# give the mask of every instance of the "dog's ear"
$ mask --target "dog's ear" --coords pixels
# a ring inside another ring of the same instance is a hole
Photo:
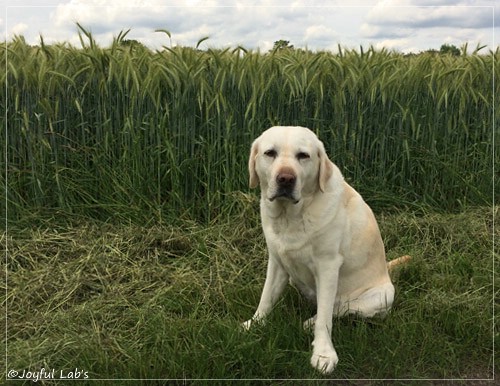
[[[249,184],[250,188],[254,188],[258,186],[259,184],[259,178],[256,172],[256,159],[258,151],[258,142],[259,141],[255,140],[252,145],[249,158]]]
[[[333,165],[326,153],[323,143],[320,144],[319,157],[320,162],[319,165],[319,174],[318,172],[319,186],[321,192],[325,192],[327,181],[332,177],[334,170]]]

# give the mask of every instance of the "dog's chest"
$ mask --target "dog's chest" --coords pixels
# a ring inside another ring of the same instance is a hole
[[[288,255],[294,258],[297,253],[300,255],[311,249],[311,235],[305,222],[303,221],[292,221],[285,219],[280,219],[264,224],[264,230],[268,243],[272,243],[272,247],[276,248],[278,252],[281,256]]]
[[[315,286],[315,282],[314,278],[316,269],[313,244],[310,236],[305,228],[299,224],[287,224],[290,226],[272,226],[266,230],[266,236],[268,240],[268,245],[273,251],[275,255],[280,261],[284,269],[286,270],[293,282],[302,288],[306,287],[314,290]]]

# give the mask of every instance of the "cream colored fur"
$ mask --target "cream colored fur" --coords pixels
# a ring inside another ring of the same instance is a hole
[[[260,186],[261,194],[260,206],[263,230],[266,238],[269,255],[266,278],[260,302],[253,317],[242,325],[248,329],[254,321],[262,321],[271,310],[289,281],[305,295],[317,304],[317,315],[304,322],[304,328],[314,328],[313,350],[311,360],[312,366],[324,373],[330,373],[339,361],[331,337],[333,316],[354,313],[367,317],[385,314],[392,306],[394,295],[394,288],[389,277],[382,240],[376,220],[370,208],[353,188],[345,182],[340,170],[328,159],[323,144],[311,130],[301,127],[271,127],[255,140],[251,149],[249,163],[250,187]]]

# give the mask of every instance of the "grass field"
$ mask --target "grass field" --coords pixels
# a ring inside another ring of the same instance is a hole
[[[102,223],[86,220],[67,222],[60,218],[33,226],[13,225],[1,242],[8,245],[11,259],[8,269],[8,369],[37,371],[43,368],[70,371],[76,368],[87,372],[89,379],[179,379],[245,379],[244,384],[256,384],[250,379],[282,379],[272,384],[298,384],[289,379],[316,379],[318,384],[328,383],[325,377],[315,372],[309,364],[312,335],[302,331],[301,323],[315,312],[291,286],[272,314],[267,324],[244,333],[238,324],[251,316],[258,302],[264,280],[266,260],[264,242],[257,215],[257,198],[243,194],[235,199],[239,206],[231,219],[206,226],[183,220],[181,226],[162,224],[140,226]],[[406,253],[414,257],[410,263],[394,272],[393,277],[397,292],[394,309],[385,320],[363,320],[352,317],[335,320],[332,335],[341,362],[329,379],[400,379],[491,378],[493,369],[493,335],[493,294],[493,269],[498,269],[498,259],[493,264],[492,221],[499,208],[477,208],[453,215],[447,214],[399,212],[378,216],[389,260]],[[359,384],[377,384],[383,381],[364,381]],[[119,385],[125,381],[108,381]]]
[[[500,153],[493,150],[494,103],[493,96],[500,94],[500,85],[492,80],[500,78],[500,49],[481,55],[475,52],[459,56],[426,54],[407,56],[386,50],[347,50],[340,48],[339,53],[286,50],[270,53],[232,49],[200,51],[189,47],[174,47],[155,52],[142,47],[126,45],[121,34],[110,47],[99,48],[88,31],[82,30],[82,48],[63,44],[30,46],[20,36],[0,48],[0,87],[6,90],[6,98],[0,102],[6,113],[0,120],[0,154],[8,166],[0,170],[0,182],[7,185],[7,209],[1,201],[0,213],[16,221],[30,214],[59,208],[76,216],[104,219],[115,217],[139,219],[170,217],[185,212],[202,221],[213,221],[225,204],[225,193],[247,190],[246,166],[251,142],[265,129],[274,125],[299,125],[309,127],[322,139],[329,155],[364,194],[368,193],[377,207],[419,208],[423,203],[437,210],[456,211],[471,206],[490,205],[492,193],[491,165],[500,163]]]
[[[0,201],[0,217],[7,218],[1,240],[8,253],[2,263],[7,286],[0,300],[6,311],[6,366],[13,379],[48,371],[50,377],[88,377],[87,381],[109,379],[111,384],[137,383],[164,384],[160,379],[176,379],[179,384],[191,384],[193,379],[239,379],[252,386],[256,379],[273,379],[272,384],[302,384],[289,379],[315,379],[317,384],[337,384],[316,373],[309,365],[312,335],[301,330],[301,323],[315,311],[290,287],[265,325],[244,333],[238,326],[255,312],[264,281],[266,258],[256,195],[248,193],[247,155],[253,139],[271,125],[300,125],[310,127],[323,141],[330,157],[377,213],[389,259],[408,254],[414,259],[393,274],[397,292],[394,308],[385,320],[361,320],[353,317],[335,320],[332,336],[341,362],[331,377],[339,379],[378,379],[360,384],[383,384],[382,379],[418,379],[423,386],[444,379],[490,379],[494,370],[495,303],[494,271],[500,267],[493,246],[494,224],[493,191],[500,186],[491,169],[500,162],[500,152],[493,139],[499,127],[498,102],[494,97],[500,93],[500,48],[483,54],[478,49],[456,56],[425,53],[408,56],[382,49],[342,49],[337,53],[298,49],[261,52],[237,48],[199,50],[191,47],[169,47],[156,51],[126,40],[123,30],[108,48],[98,47],[90,32],[79,25],[81,48],[65,44],[29,46],[21,35],[0,46],[0,87],[7,92],[1,102],[0,132],[1,184],[7,197]]]

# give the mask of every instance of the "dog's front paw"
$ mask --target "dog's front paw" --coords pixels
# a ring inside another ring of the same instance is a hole
[[[303,328],[306,332],[313,331],[315,326],[316,319],[316,315],[312,317],[303,322]]]
[[[264,325],[265,323],[265,319],[262,315],[258,314],[256,314],[250,319],[242,323],[241,326],[243,329],[248,331],[251,328],[256,325]]]
[[[338,362],[338,358],[337,354],[334,349],[326,350],[325,351],[319,352],[314,351],[311,360],[311,365],[316,369],[322,373],[327,374],[331,373],[334,369]]]
[[[253,321],[254,320],[250,319],[246,321],[241,324],[241,326],[244,330],[248,331],[251,327]]]

